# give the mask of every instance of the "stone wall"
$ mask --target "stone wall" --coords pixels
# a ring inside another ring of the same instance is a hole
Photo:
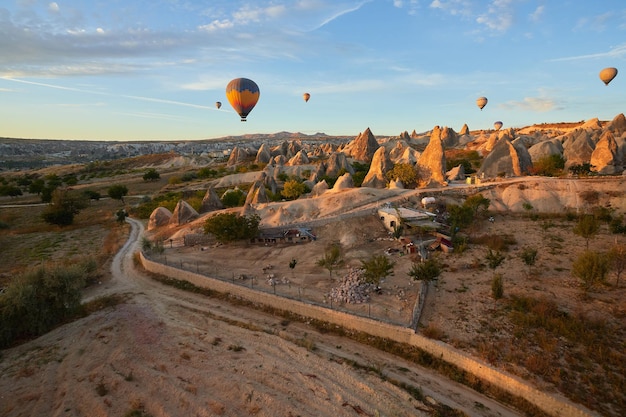
[[[223,293],[228,293],[249,301],[266,305],[282,310],[287,310],[296,314],[335,324],[346,328],[418,347],[432,355],[484,380],[505,391],[524,398],[546,412],[554,416],[573,417],[594,417],[599,415],[571,402],[560,394],[546,394],[519,378],[496,369],[442,342],[424,337],[416,333],[411,329],[357,316],[323,307],[309,304],[298,300],[289,299],[220,280],[214,279],[198,274],[155,262],[146,258],[140,253],[142,263],[145,269],[151,272],[164,275],[175,279],[187,281],[199,287],[211,289]]]

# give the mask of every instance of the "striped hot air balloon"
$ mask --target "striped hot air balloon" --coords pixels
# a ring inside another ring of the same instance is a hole
[[[226,97],[233,108],[240,116],[242,122],[246,121],[246,118],[255,106],[260,96],[260,91],[258,85],[252,80],[245,78],[236,78],[229,82],[226,88]]]
[[[482,110],[486,105],[488,101],[489,100],[485,97],[479,97],[476,101],[476,105]]]

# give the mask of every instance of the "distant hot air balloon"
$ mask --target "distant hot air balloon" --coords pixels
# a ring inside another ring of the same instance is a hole
[[[303,96],[304,101],[307,102],[308,102],[310,98],[310,94],[308,93],[304,93]]]
[[[502,128],[503,124],[503,122],[501,121],[496,121],[495,123],[494,121],[494,126],[495,130],[500,130]]]
[[[218,100],[215,104],[217,109],[220,109],[222,105],[223,104],[219,101]]]
[[[618,72],[617,68],[612,67],[608,67],[603,69],[602,69],[599,74],[600,79],[607,85],[615,78]]]
[[[260,91],[258,85],[252,80],[245,78],[238,78],[230,81],[226,88],[226,97],[233,108],[240,116],[242,122],[246,121],[247,116],[255,106],[260,96]]]
[[[476,105],[482,110],[486,105],[488,101],[489,100],[485,97],[479,97],[476,101]]]

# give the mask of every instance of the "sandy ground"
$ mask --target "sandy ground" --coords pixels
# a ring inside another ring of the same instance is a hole
[[[513,416],[520,415],[487,398],[412,364],[348,340],[317,332],[304,324],[287,322],[279,317],[163,286],[133,269],[132,254],[139,243],[126,245],[113,262],[111,280],[92,290],[88,297],[109,293],[126,294],[126,302],[57,329],[35,340],[2,352],[0,387],[0,414],[4,416],[124,416],[137,409],[150,416],[354,416],[358,415],[405,416],[430,415],[436,404],[444,404],[477,416]],[[428,398],[423,402],[415,401],[408,393],[381,379],[378,372],[421,389]],[[141,230],[133,230],[134,238],[141,234]],[[377,372],[367,372],[362,368],[374,368]]]
[[[431,415],[437,404],[444,404],[473,416],[513,416],[522,415],[479,394],[399,358],[336,336],[319,333],[309,326],[161,285],[133,268],[132,255],[138,248],[143,225],[133,221],[133,236],[113,262],[110,279],[87,293],[87,298],[109,293],[125,294],[126,302],[59,328],[35,340],[2,352],[0,367],[0,416],[123,416],[136,409],[150,416],[403,416]],[[264,279],[263,267],[272,264],[275,276],[287,279],[274,290],[320,303],[337,278],[315,264],[327,243],[339,241],[345,249],[346,265],[359,265],[361,259],[396,246],[371,211],[382,198],[398,198],[371,190],[351,195],[351,208],[332,195],[316,206],[296,204],[276,212],[276,226],[308,217],[297,213],[327,212],[334,207],[335,215],[363,208],[356,216],[333,222],[332,216],[313,224],[318,241],[297,245],[191,248],[167,247],[163,256],[190,269],[231,279],[241,274],[258,277],[241,283],[273,292]],[[529,290],[549,294],[557,289],[571,296],[572,309],[577,308],[579,289],[566,268],[558,267],[569,262],[584,245],[583,239],[565,233],[563,228],[552,228],[550,234],[561,234],[569,249],[554,250],[537,221],[496,213],[494,223],[481,223],[473,233],[504,234],[514,230],[517,242],[510,250],[501,271],[506,273],[505,294]],[[471,268],[476,259],[484,259],[485,248],[468,250],[463,256],[446,257],[447,271],[429,297],[421,325],[439,328],[448,342],[481,356],[472,340],[482,332],[482,318],[493,305],[490,295],[491,270]],[[406,276],[412,258],[394,254],[395,274],[382,282],[383,294],[374,296],[370,305],[338,306],[394,322],[407,323],[414,304],[417,286]],[[542,272],[530,279],[517,253],[528,243],[543,249],[535,269]],[[421,389],[428,398],[422,403],[380,377],[378,373]],[[594,240],[594,248],[601,251],[608,243],[605,236]],[[293,271],[288,267],[290,259],[299,260]],[[614,299],[609,308],[624,308],[623,300],[616,307]],[[603,307],[597,303],[588,309]]]

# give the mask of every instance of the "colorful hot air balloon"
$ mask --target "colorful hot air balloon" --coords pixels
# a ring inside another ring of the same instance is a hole
[[[240,116],[242,122],[246,121],[247,116],[255,106],[260,96],[260,91],[258,85],[252,80],[245,78],[238,78],[230,81],[226,88],[226,97],[233,108]]]
[[[486,105],[488,101],[489,100],[485,97],[479,97],[476,101],[476,105],[482,110]]]
[[[308,93],[304,93],[303,96],[304,101],[307,102],[308,102],[310,98],[310,94]]]
[[[215,104],[217,109],[220,109],[222,105],[223,104],[219,101],[218,100]]]
[[[501,121],[498,121],[494,122],[494,127],[496,131],[501,129],[503,125],[503,122]]]
[[[602,69],[599,74],[600,79],[607,85],[615,78],[618,72],[617,68],[612,67],[608,67],[603,69]]]

